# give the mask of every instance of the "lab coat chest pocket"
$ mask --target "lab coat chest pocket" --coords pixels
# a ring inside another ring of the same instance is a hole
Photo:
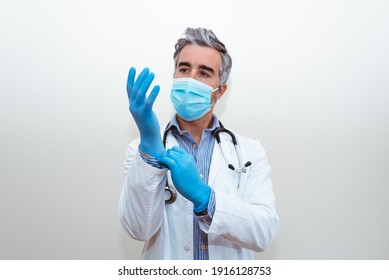
[[[239,180],[239,175],[235,172],[231,170],[226,166],[225,167],[221,169],[219,173],[216,177],[215,181],[213,185],[210,186],[217,190],[218,190],[226,194],[232,195],[236,196],[238,192]]]

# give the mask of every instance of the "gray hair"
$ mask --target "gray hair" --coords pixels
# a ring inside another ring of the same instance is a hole
[[[232,60],[225,46],[216,36],[212,31],[204,28],[196,28],[196,29],[188,27],[185,31],[182,38],[178,39],[178,40],[175,46],[175,51],[173,56],[175,64],[175,69],[177,66],[178,58],[183,48],[188,45],[196,45],[210,47],[216,50],[221,54],[222,62],[220,69],[220,84],[226,83],[230,74],[232,65]]]

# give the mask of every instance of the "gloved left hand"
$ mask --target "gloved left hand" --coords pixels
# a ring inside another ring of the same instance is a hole
[[[146,94],[154,78],[154,74],[149,72],[149,68],[145,68],[139,75],[135,82],[136,69],[133,66],[129,71],[127,83],[127,91],[129,102],[130,111],[139,129],[141,141],[140,142],[140,149],[153,157],[157,157],[165,154],[165,149],[162,142],[159,123],[156,115],[152,109],[155,100],[159,92],[160,88],[158,85],[154,86],[148,97],[146,99]]]
[[[194,206],[194,212],[199,213],[207,209],[211,191],[210,187],[206,184],[201,179],[193,156],[178,147],[174,146],[173,148],[168,150],[165,156],[159,157],[158,161],[168,167],[171,172],[173,182],[176,188],[184,197],[193,202]]]

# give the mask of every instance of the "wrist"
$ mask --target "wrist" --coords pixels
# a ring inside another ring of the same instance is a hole
[[[200,212],[198,212],[194,211],[197,216],[203,216],[208,215],[208,208],[206,208],[206,209]]]
[[[164,155],[166,152],[161,143],[161,146],[163,147],[155,147],[155,145],[148,145],[141,139],[140,145],[139,146],[140,148],[147,157],[149,158],[154,157],[152,158],[157,158]]]
[[[198,200],[195,204],[194,202],[194,212],[198,214],[199,214],[207,210],[210,197],[211,193],[211,190],[209,186],[207,185],[206,184],[204,190],[200,195]]]

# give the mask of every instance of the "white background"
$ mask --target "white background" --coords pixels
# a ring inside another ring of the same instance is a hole
[[[125,86],[129,66],[136,66],[139,72],[147,65],[156,75],[155,82],[162,87],[155,106],[162,127],[172,116],[173,110],[169,97],[173,68],[174,44],[187,26],[211,28],[229,49],[233,62],[228,92],[217,105],[216,112],[225,125],[235,132],[259,139],[268,153],[280,219],[280,228],[275,241],[267,251],[255,256],[259,259],[389,259],[389,171],[389,1],[325,1],[191,1],[75,1],[13,0],[0,3],[0,259],[137,259],[143,243],[132,240],[121,227],[117,213],[117,204],[123,181],[122,174],[125,148],[128,142],[139,135],[129,112]]]

